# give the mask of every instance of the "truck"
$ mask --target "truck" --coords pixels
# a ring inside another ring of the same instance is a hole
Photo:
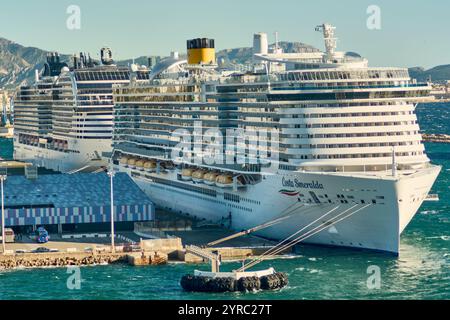
[[[39,243],[46,243],[48,242],[50,238],[47,230],[43,227],[38,227],[36,231],[36,241]]]

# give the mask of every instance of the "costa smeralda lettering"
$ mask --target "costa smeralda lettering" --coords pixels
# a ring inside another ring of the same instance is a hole
[[[282,179],[282,183],[283,187],[297,188],[312,189],[324,189],[323,184],[322,184],[317,181],[313,181],[309,183],[300,181],[297,179],[288,179],[284,177]]]

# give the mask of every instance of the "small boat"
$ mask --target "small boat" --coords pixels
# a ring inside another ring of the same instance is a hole
[[[184,168],[182,171],[181,175],[181,179],[185,181],[191,181],[192,179],[192,175],[194,171],[194,169],[188,168]]]
[[[164,169],[171,171],[175,169],[175,166],[173,162],[169,161],[170,162],[164,162],[163,165]]]
[[[192,173],[192,180],[197,183],[202,183],[204,180],[204,178],[206,171],[201,169],[199,170],[197,170]]]
[[[119,163],[120,161],[120,164],[126,167],[128,166],[128,162],[129,158],[124,156],[122,158],[121,156]]]
[[[129,167],[135,169],[136,167],[136,159],[134,158],[129,158],[128,162],[127,163]]]
[[[207,185],[211,185],[209,186],[215,185],[216,179],[219,175],[218,173],[214,172],[209,172],[204,175],[204,179],[203,182]]]
[[[230,175],[218,175],[216,179],[216,186],[220,187],[221,188],[231,188],[233,185],[233,177]]]
[[[138,169],[142,171],[144,170],[144,160],[140,159],[141,160],[137,160],[135,166],[136,164],[136,169]]]
[[[157,166],[156,161],[152,160],[150,161],[146,161],[144,164],[144,170],[148,171],[149,172],[153,172],[155,171]]]

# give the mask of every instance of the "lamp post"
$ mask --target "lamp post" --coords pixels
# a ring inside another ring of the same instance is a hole
[[[5,222],[4,203],[4,182],[7,178],[7,176],[5,175],[0,175],[1,191],[1,214],[2,234],[2,252],[4,255],[6,250],[5,237]]]
[[[115,238],[114,229],[114,196],[113,183],[113,179],[115,175],[115,172],[111,169],[112,170],[108,171],[108,175],[110,178],[110,191],[111,215],[111,243],[112,253],[115,253],[115,249],[114,236]]]

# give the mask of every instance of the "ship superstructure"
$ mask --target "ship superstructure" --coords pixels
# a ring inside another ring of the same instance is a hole
[[[211,40],[197,39],[188,42],[188,60],[170,59],[161,62],[150,75],[149,80],[114,86],[113,92],[115,104],[112,166],[117,170],[128,172],[159,207],[229,226],[239,231],[289,214],[290,219],[260,232],[262,236],[274,239],[283,239],[300,230],[307,230],[318,224],[331,226],[307,239],[312,243],[370,249],[398,253],[400,235],[427,196],[441,168],[431,164],[425,152],[414,109],[417,103],[428,100],[431,85],[412,81],[404,68],[370,68],[366,59],[354,54],[337,52],[333,26],[325,24],[318,27],[325,37],[325,52],[283,53],[277,44],[269,51],[264,34],[255,35],[255,63],[253,72],[234,72],[218,68],[211,60]],[[194,44],[195,55],[190,51]]]
[[[130,77],[129,67],[119,67],[113,63],[111,48],[102,48],[101,53],[101,64],[93,60],[89,55],[81,53],[73,57],[73,65],[70,69],[66,63],[61,61],[59,54],[55,53],[48,54],[44,70],[41,75],[36,72],[35,84],[19,87],[15,100],[15,121],[14,150],[16,159],[30,161],[40,166],[59,171],[68,172],[90,167],[98,167],[104,164],[100,154],[111,150],[113,104],[112,99],[112,85],[129,83]],[[137,76],[142,79],[148,76],[148,72],[137,72]]]

